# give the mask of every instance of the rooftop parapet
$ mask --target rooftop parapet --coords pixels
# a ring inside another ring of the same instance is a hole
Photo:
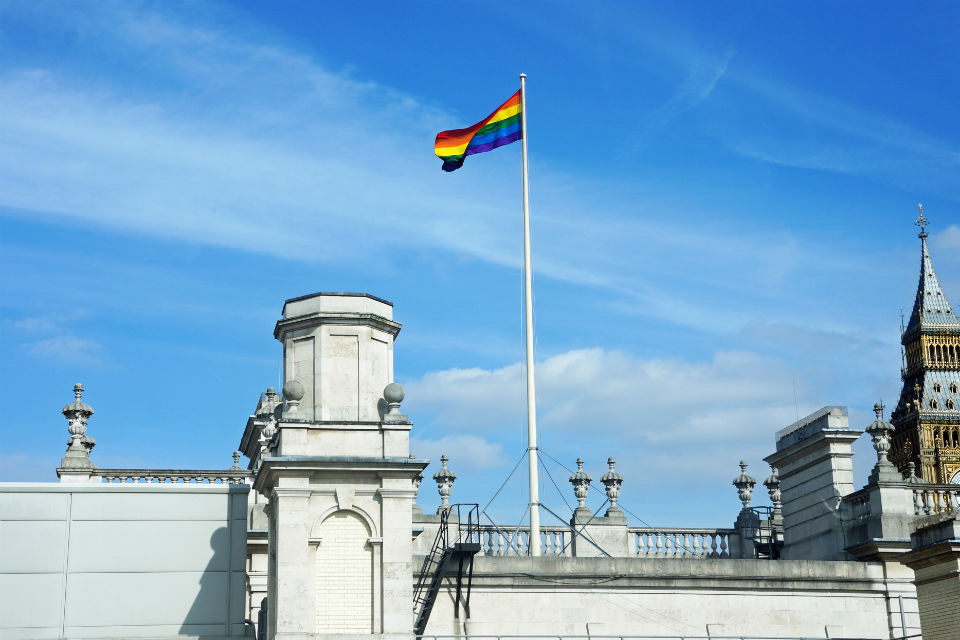
[[[819,432],[827,430],[849,430],[848,408],[844,406],[826,406],[821,409],[795,422],[776,433],[776,450],[779,452],[812,436]]]

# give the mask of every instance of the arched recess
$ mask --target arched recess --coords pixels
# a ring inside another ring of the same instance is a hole
[[[329,517],[338,511],[345,510],[349,511],[363,520],[369,532],[371,537],[378,537],[376,522],[367,511],[356,505],[350,505],[348,509],[341,509],[338,505],[333,505],[320,513],[319,517],[316,518],[311,529],[310,537],[313,539],[320,537],[320,528]]]
[[[316,548],[317,606],[317,632],[323,634],[369,634],[374,632],[374,549],[370,543],[371,529],[363,517],[357,512],[350,510],[337,510],[324,519],[314,530],[318,543]]]

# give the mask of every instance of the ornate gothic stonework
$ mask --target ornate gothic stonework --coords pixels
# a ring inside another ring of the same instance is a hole
[[[936,276],[927,244],[926,221],[921,208],[919,220],[922,253],[920,278],[915,303],[902,339],[905,355],[902,392],[891,419],[895,428],[889,458],[904,473],[909,462],[915,462],[919,477],[928,482],[937,483],[949,482],[960,474],[960,322]]]

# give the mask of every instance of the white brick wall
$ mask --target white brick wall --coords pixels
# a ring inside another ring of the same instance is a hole
[[[348,511],[338,511],[323,522],[320,528],[320,543],[317,549],[317,604],[317,633],[373,633],[373,552],[368,542],[369,534],[366,525],[360,517]]]

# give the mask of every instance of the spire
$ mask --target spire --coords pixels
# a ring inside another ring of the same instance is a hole
[[[916,223],[921,230],[918,236],[921,240],[922,257],[920,275],[916,299],[904,336],[905,340],[916,332],[929,329],[960,329],[960,320],[957,316],[944,293],[934,270],[927,243],[928,234],[926,228],[928,222],[923,212],[923,204],[918,205],[920,213]]]

